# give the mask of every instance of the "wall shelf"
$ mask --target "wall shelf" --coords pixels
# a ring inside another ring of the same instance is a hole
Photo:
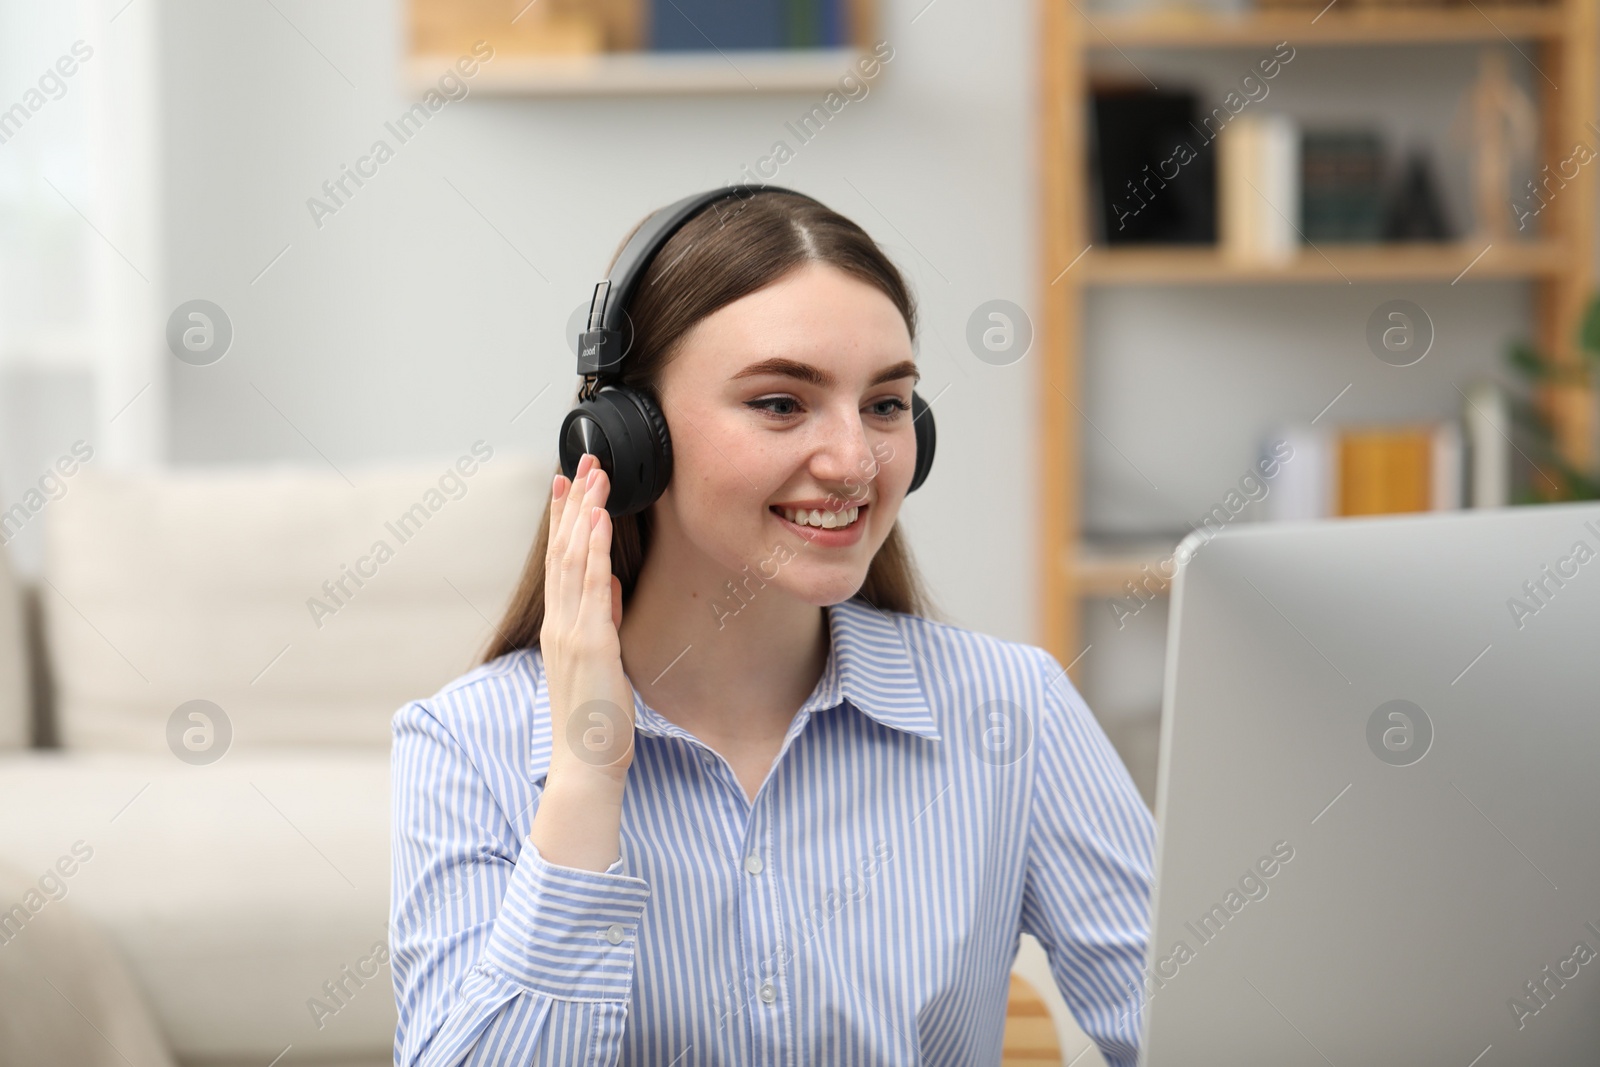
[[[736,0],[721,13],[689,3],[653,6],[640,0],[513,0],[403,0],[407,13],[406,79],[415,92],[424,92],[463,55],[483,42],[494,47],[493,60],[482,63],[470,86],[475,93],[507,97],[579,97],[775,93],[820,93],[836,89],[848,73],[863,74],[855,64],[881,46],[877,0],[833,0],[793,10],[769,0]]]
[[[1320,242],[1315,249],[1307,246],[1286,264],[1239,262],[1226,259],[1212,246],[1120,247],[1090,249],[1077,269],[1084,270],[1084,282],[1090,284],[1235,284],[1321,282],[1437,281],[1447,282],[1554,276],[1566,267],[1569,256],[1557,242],[1401,244],[1347,244]]]
[[[870,53],[854,47],[825,49],[742,50],[725,52],[618,52],[570,56],[539,56],[500,54],[481,66],[470,84],[474,94],[509,96],[580,96],[778,92],[820,92],[838,88],[841,76],[857,72],[856,63]],[[441,72],[450,68],[456,56],[422,55],[409,58],[406,71],[413,91],[419,93],[434,85]]]
[[[1157,566],[1172,556],[1178,540],[1141,538],[1106,542],[1083,541],[1063,552],[1061,558],[1061,570],[1078,588],[1079,596],[1085,598],[1121,598],[1129,595],[1124,583],[1131,581],[1137,584],[1145,579],[1144,569],[1147,565],[1159,580],[1161,573]]]
[[[1123,48],[1186,48],[1267,46],[1286,40],[1296,47],[1318,45],[1389,45],[1543,39],[1558,39],[1567,21],[1559,5],[1479,4],[1459,7],[1415,8],[1350,7],[1347,3],[1318,13],[1319,7],[1270,10],[1228,18],[1183,12],[1142,15],[1091,15],[1086,47],[1092,50]]]

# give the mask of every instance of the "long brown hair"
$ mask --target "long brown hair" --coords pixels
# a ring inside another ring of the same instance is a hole
[[[634,339],[622,366],[621,383],[659,398],[660,376],[692,326],[721,308],[772,283],[808,262],[824,263],[883,291],[903,315],[910,337],[916,338],[916,303],[897,268],[858,225],[809,198],[780,191],[761,191],[709,206],[685,223],[660,249],[641,278],[629,307]],[[517,649],[538,647],[545,606],[545,570],[551,511],[548,496],[544,514],[514,595],[482,658],[484,663]],[[897,521],[871,562],[858,597],[883,610],[934,617],[932,603],[920,579]],[[614,519],[610,560],[627,606],[650,547],[654,504],[639,513]],[[617,248],[619,253],[644,219]]]

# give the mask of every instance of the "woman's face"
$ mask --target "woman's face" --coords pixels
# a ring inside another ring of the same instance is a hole
[[[876,287],[814,261],[716,311],[689,331],[663,373],[659,394],[674,446],[674,471],[668,488],[656,504],[652,553],[665,552],[671,565],[715,581],[714,596],[729,575],[756,590],[764,582],[816,607],[837,604],[855,594],[895,520],[915,467],[915,441],[910,404],[916,374],[908,329],[895,304]],[[827,517],[823,526],[814,525],[817,510]]]

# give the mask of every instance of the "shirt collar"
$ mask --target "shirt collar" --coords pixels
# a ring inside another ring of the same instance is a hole
[[[891,615],[857,597],[825,608],[831,643],[823,674],[796,719],[846,703],[883,725],[929,739],[940,740],[939,730],[905,641]],[[656,736],[687,736],[685,732],[649,707],[635,687],[635,729]]]

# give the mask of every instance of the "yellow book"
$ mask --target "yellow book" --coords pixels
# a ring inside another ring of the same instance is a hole
[[[598,53],[606,46],[607,28],[602,18],[622,8],[617,4],[575,3],[570,0],[540,0],[531,4],[514,0],[410,0],[409,6],[412,55],[446,55],[467,53],[478,40],[485,40],[499,52],[511,55],[581,55]]]
[[[1436,432],[1432,425],[1373,428],[1352,428],[1340,432],[1338,451],[1338,514],[1344,516],[1399,513],[1431,510],[1434,500],[1433,464]]]

